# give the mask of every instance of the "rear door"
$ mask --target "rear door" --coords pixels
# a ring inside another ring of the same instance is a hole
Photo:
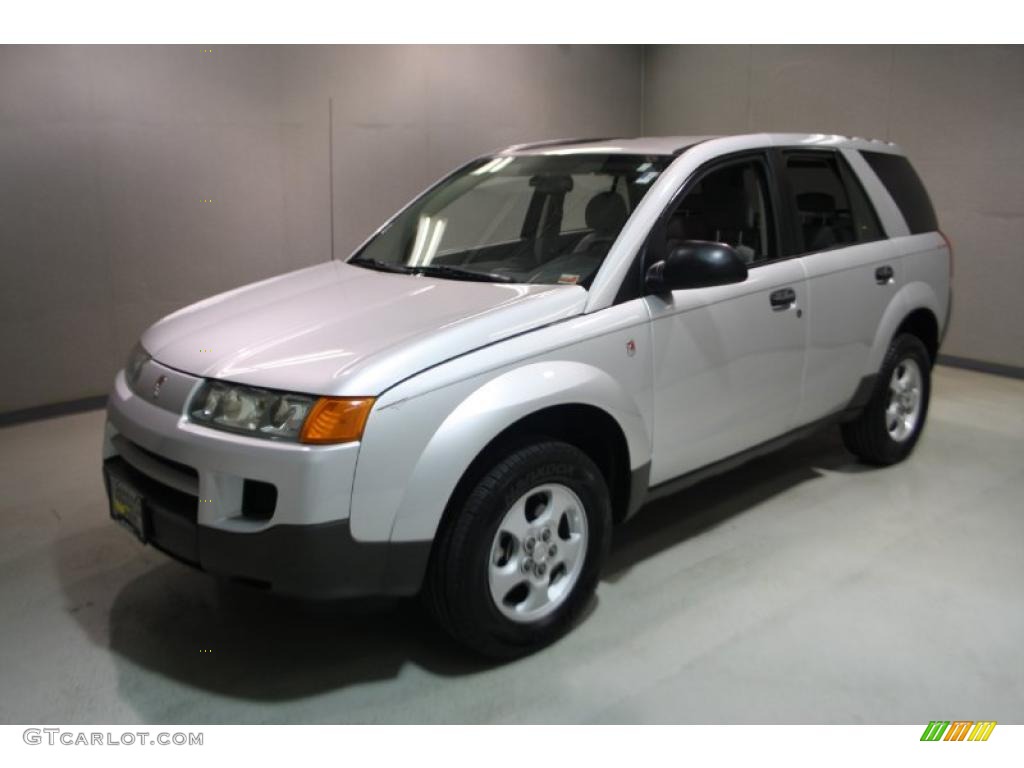
[[[651,480],[653,486],[767,441],[791,429],[799,405],[805,346],[805,278],[799,259],[781,259],[776,198],[766,157],[758,153],[732,157],[701,169],[687,184],[653,231],[647,250],[648,263],[665,256],[676,245],[687,240],[708,240],[732,244],[748,264],[749,276],[743,283],[673,292],[668,296],[645,296],[652,319],[654,420]]]
[[[808,338],[803,395],[796,421],[800,426],[837,411],[849,402],[866,371],[867,360],[884,311],[896,293],[902,279],[899,249],[887,240],[871,203],[843,155],[835,149],[799,149],[777,151],[775,157],[790,231],[787,246],[793,256],[798,256],[807,276],[807,298]]]

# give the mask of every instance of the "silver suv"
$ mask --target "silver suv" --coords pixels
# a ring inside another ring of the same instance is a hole
[[[931,369],[949,318],[951,255],[925,190],[903,153],[892,144],[826,135],[762,135],[592,140],[515,146],[472,161],[434,185],[387,222],[346,261],[325,263],[221,294],[176,312],[148,329],[113,385],[103,451],[111,514],[142,540],[195,567],[290,595],[325,598],[363,594],[422,595],[441,624],[458,640],[485,654],[510,658],[549,643],[571,625],[597,585],[613,527],[651,500],[827,424],[840,423],[847,446],[867,463],[893,464],[911,453],[926,420]]]

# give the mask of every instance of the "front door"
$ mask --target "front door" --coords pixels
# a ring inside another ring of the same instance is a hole
[[[646,297],[652,320],[654,421],[651,484],[656,485],[764,442],[793,429],[800,401],[806,341],[806,277],[800,259],[777,260],[780,252],[766,162],[759,155],[728,160],[705,170],[689,183],[661,230],[666,241],[660,252],[666,253],[684,240],[709,240],[731,244],[748,263],[749,276],[743,283],[707,288],[675,291],[666,296]]]

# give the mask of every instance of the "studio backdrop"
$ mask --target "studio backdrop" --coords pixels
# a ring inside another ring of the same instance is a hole
[[[1006,366],[1024,368],[1024,263],[1018,243],[1024,242],[1024,49],[1017,47],[822,46],[208,46],[0,46],[0,339],[0,414],[102,395],[143,328],[166,313],[225,289],[347,254],[397,208],[430,182],[471,157],[509,144],[550,138],[778,131],[827,132],[894,140],[904,146],[932,194],[941,222],[956,247],[955,308],[945,354]]]

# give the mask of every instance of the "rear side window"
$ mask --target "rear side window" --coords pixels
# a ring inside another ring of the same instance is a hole
[[[796,225],[797,251],[807,253],[881,239],[883,235],[876,215],[860,184],[842,158],[835,152],[786,152],[785,166],[797,218]]]
[[[918,175],[906,157],[885,153],[862,151],[862,155],[886,188],[904,217],[911,234],[917,234],[936,231],[938,227],[937,219],[928,194]]]

